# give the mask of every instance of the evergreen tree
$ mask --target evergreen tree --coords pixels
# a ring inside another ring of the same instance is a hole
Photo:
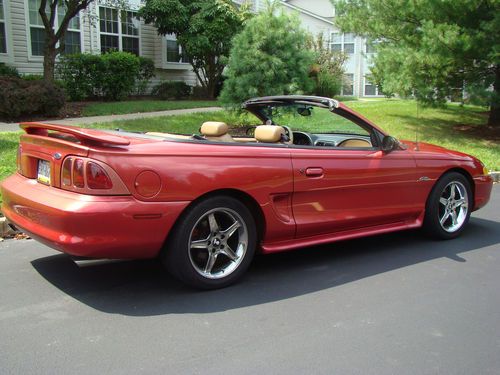
[[[481,100],[490,105],[489,125],[500,125],[500,0],[341,0],[332,0],[336,10],[335,21],[342,31],[355,33],[378,41],[372,71],[375,81],[382,84],[384,91],[397,93],[401,95],[415,95],[422,103],[434,105],[442,103],[455,92],[464,88],[470,99]]]
[[[310,70],[313,60],[313,54],[307,47],[307,34],[300,26],[300,22],[296,16],[291,16],[278,9],[278,5],[270,3],[266,9],[248,21],[241,33],[234,38],[233,44],[225,74],[226,78],[221,96],[223,102],[230,105],[238,105],[243,101],[252,97],[268,95],[291,94],[311,91],[313,82],[309,75]]]

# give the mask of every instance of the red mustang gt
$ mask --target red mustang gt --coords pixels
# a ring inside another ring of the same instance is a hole
[[[175,277],[192,286],[208,289],[226,286],[239,279],[248,267],[256,251],[268,253],[423,226],[428,233],[442,239],[454,238],[462,232],[472,212],[488,203],[493,183],[482,163],[472,156],[428,144],[399,141],[334,99],[306,96],[275,96],[250,99],[242,107],[258,118],[263,125],[249,128],[245,136],[231,136],[225,123],[208,121],[201,126],[200,134],[138,133],[83,129],[75,127],[25,122],[18,153],[18,171],[2,183],[3,204],[2,211],[8,220],[38,240],[60,251],[79,257],[120,259],[160,257],[167,268]]]

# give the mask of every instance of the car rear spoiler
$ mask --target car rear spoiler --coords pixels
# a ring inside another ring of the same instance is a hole
[[[30,122],[26,123],[21,123],[20,127],[28,134],[43,136],[48,136],[50,130],[71,135],[78,139],[82,144],[86,144],[90,143],[95,144],[101,144],[121,146],[125,146],[130,144],[130,141],[123,137],[107,134],[102,131],[90,129],[84,129],[73,126],[41,123],[35,122]]]

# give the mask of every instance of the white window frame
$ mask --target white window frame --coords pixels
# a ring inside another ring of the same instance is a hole
[[[0,57],[9,57],[12,45],[11,47],[9,36],[10,24],[10,19],[8,9],[8,1],[6,0],[2,0],[2,5],[1,5],[3,12],[3,17],[0,21],[4,26],[5,42],[6,51],[4,52],[0,52]],[[5,60],[3,59],[0,61],[5,62],[10,62],[10,60]]]
[[[345,94],[344,91],[344,81],[342,82],[341,95],[350,96],[354,96],[355,94],[355,86],[354,73],[345,73],[345,75],[351,75],[352,77],[351,83],[352,87],[352,93],[350,94]]]
[[[337,32],[331,32],[330,34],[329,49],[333,51],[333,45],[340,45],[341,47],[340,51],[345,52],[345,45],[348,44],[352,44],[353,46],[353,52],[351,53],[346,53],[350,56],[352,56],[356,54],[356,35],[353,34],[353,40],[354,41],[345,43],[345,33]],[[334,35],[340,35],[341,37],[341,41],[339,42],[333,42],[334,38]]]
[[[376,85],[370,82],[368,78],[370,77],[366,75],[363,78],[363,96],[366,97],[379,97],[384,95],[379,91],[379,87]],[[366,92],[366,88],[368,82],[371,85],[375,86],[375,94],[373,95],[367,95]]]
[[[136,38],[138,41],[138,56],[142,56],[141,35],[141,23],[138,19],[138,23],[137,27],[138,31],[138,35],[123,34],[122,29],[122,12],[128,12],[137,13],[137,10],[131,9],[123,10],[104,5],[99,4],[96,8],[97,12],[98,24],[98,47],[99,53],[103,54],[101,46],[101,35],[106,35],[118,37],[118,50],[123,52],[123,37],[132,38]],[[117,11],[118,33],[112,33],[104,31],[101,31],[100,20],[100,9],[103,8],[113,9]]]
[[[183,61],[175,62],[171,62],[167,61],[167,41],[177,41],[175,34],[169,34],[162,38],[162,66],[164,69],[181,70],[186,70],[191,68],[191,64],[188,62],[181,62]],[[178,45],[179,50],[179,54],[182,54],[182,46]]]
[[[368,40],[365,39],[364,48],[364,54],[367,56],[372,56],[376,54],[376,52],[368,52],[367,49],[368,45],[370,44]],[[380,42],[374,41],[372,41],[371,44],[374,45],[378,44]]]
[[[26,30],[26,38],[28,46],[28,61],[43,61],[44,57],[43,55],[33,55],[32,51],[31,30],[32,26],[34,28],[45,29],[43,25],[32,25],[30,20],[29,13],[30,10],[29,5],[29,0],[25,0],[25,8]],[[79,32],[80,36],[80,52],[83,52],[84,49],[83,24],[82,12],[78,13],[79,19],[79,29],[68,28],[66,31]],[[56,9],[55,24],[55,28],[59,27],[58,9]]]

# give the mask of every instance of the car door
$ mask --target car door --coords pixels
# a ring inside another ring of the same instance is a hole
[[[311,134],[313,146],[294,146],[291,151],[294,181],[294,188],[292,200],[293,213],[297,226],[296,237],[304,237],[414,221],[422,211],[422,203],[415,200],[416,186],[416,163],[410,152],[402,148],[388,152],[381,151],[379,132],[363,119],[356,117],[352,111],[347,112],[337,114],[329,112],[328,116],[336,116],[341,119],[325,120],[324,116],[318,117],[324,127],[332,124],[335,132],[328,135]],[[364,131],[364,139],[371,139],[372,145],[367,147],[335,147],[344,143],[336,141],[352,137],[342,132],[342,127],[346,128],[345,132],[359,133],[351,138],[360,138]],[[309,124],[316,123],[313,115]],[[362,130],[358,132],[354,129],[361,126]],[[314,126],[309,125],[314,132]]]
[[[414,159],[407,150],[397,150],[387,153],[374,149],[344,149],[336,148],[328,149],[312,147],[308,148],[293,148],[291,152],[294,178],[294,190],[292,200],[293,213],[297,226],[296,237],[305,237],[414,220],[421,211],[421,206],[415,200],[416,167]]]

